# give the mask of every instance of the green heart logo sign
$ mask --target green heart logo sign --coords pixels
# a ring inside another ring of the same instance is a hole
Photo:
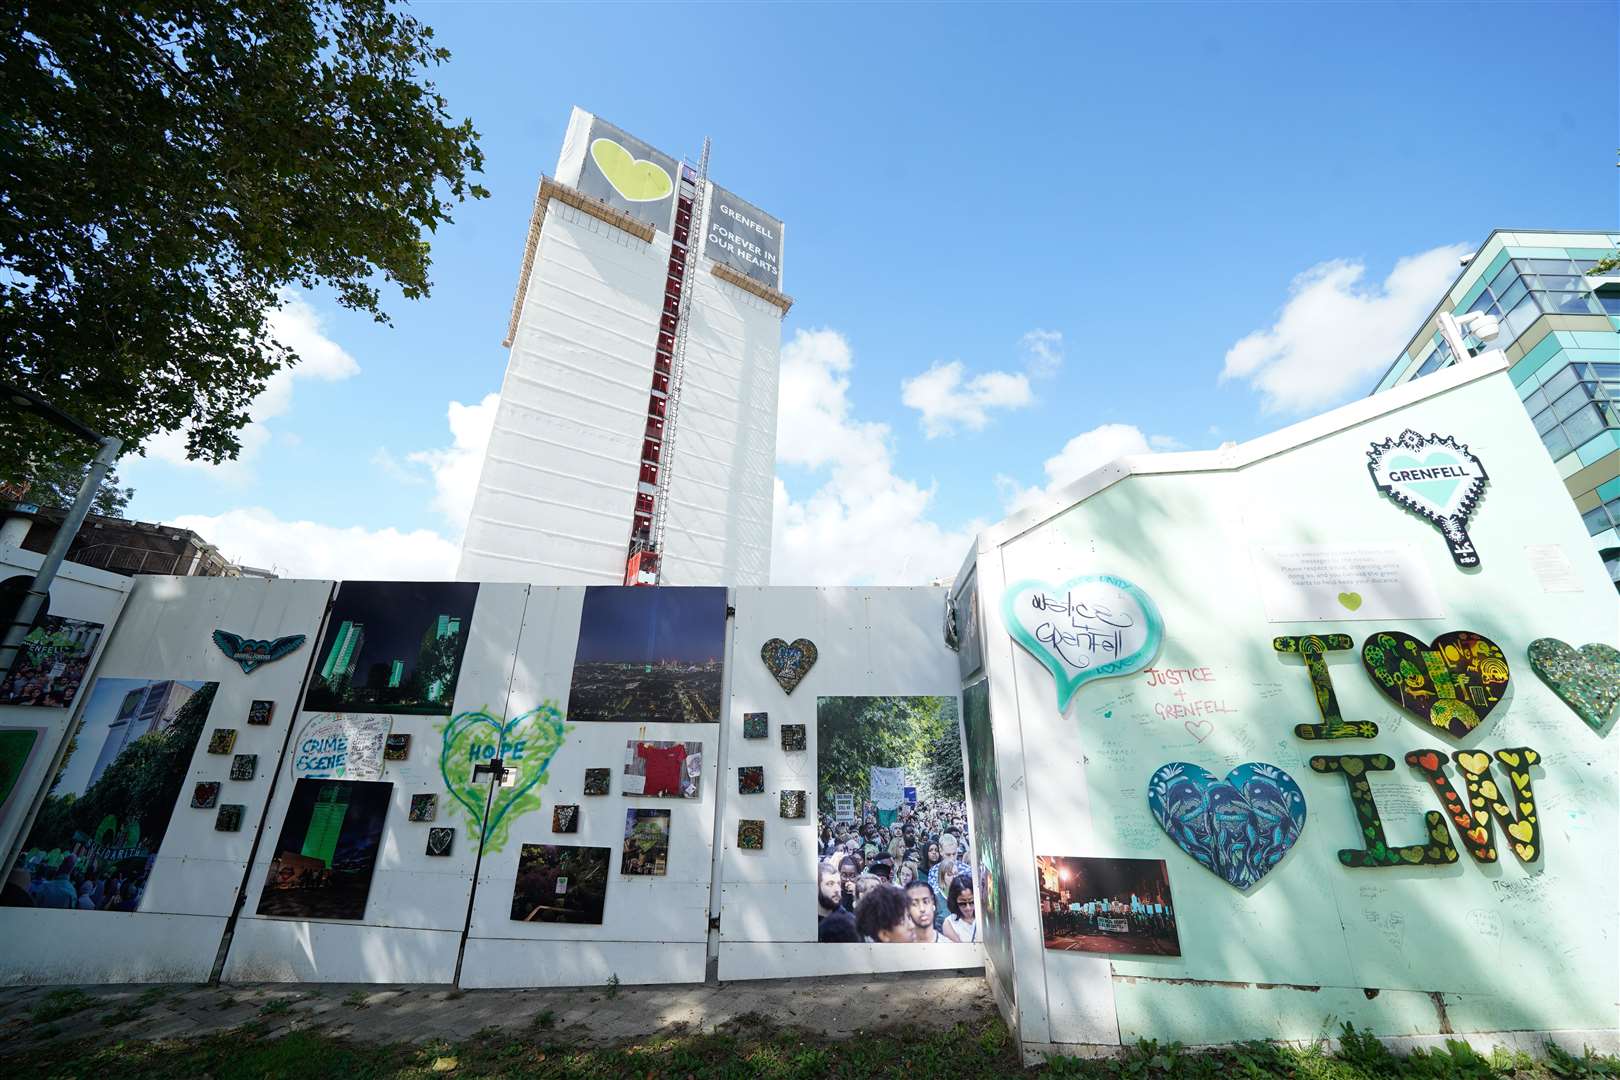
[[[563,722],[563,715],[555,702],[549,701],[506,722],[488,710],[473,710],[455,715],[442,726],[441,775],[457,809],[465,816],[474,836],[482,836],[485,852],[499,851],[506,842],[512,821],[542,805],[538,787],[546,781],[549,763],[572,728]],[[488,781],[474,782],[473,767],[498,757],[515,775],[513,784],[498,788],[490,804]],[[486,804],[489,808],[489,823],[484,822]]]
[[[1163,638],[1163,622],[1151,597],[1128,580],[1106,575],[1078,577],[1056,587],[1034,579],[1013,584],[1004,592],[1003,618],[1012,636],[1050,670],[1056,683],[1059,712],[1065,710],[1077,689],[1091,679],[1130,674],[1150,664]]]
[[[1594,730],[1601,732],[1620,703],[1620,651],[1604,643],[1588,643],[1578,650],[1561,640],[1549,637],[1532,640],[1527,650],[1531,667],[1553,692]]]
[[[1363,600],[1362,596],[1357,592],[1339,592],[1337,595],[1338,602],[1348,610],[1353,612],[1359,609],[1362,604]]]
[[[1368,468],[1376,488],[1400,505],[1432,522],[1443,533],[1455,563],[1466,568],[1479,565],[1480,559],[1467,533],[1468,522],[1488,479],[1480,461],[1452,436],[1421,435],[1409,428],[1398,437],[1373,444],[1368,452]]]
[[[591,158],[616,192],[629,202],[656,202],[669,197],[673,190],[673,180],[663,167],[650,160],[636,158],[620,144],[611,139],[599,137],[592,141],[590,148]]]

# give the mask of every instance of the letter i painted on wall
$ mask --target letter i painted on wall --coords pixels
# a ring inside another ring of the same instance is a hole
[[[1325,658],[1325,652],[1349,651],[1354,648],[1351,636],[1340,634],[1301,636],[1281,636],[1273,639],[1273,649],[1280,653],[1297,653],[1303,661],[1311,682],[1323,724],[1297,724],[1293,730],[1297,737],[1311,741],[1376,737],[1380,729],[1374,722],[1345,722],[1342,718]]]
[[[1361,831],[1363,847],[1338,850],[1338,858],[1346,867],[1363,868],[1450,864],[1457,861],[1458,853],[1451,843],[1444,816],[1436,811],[1424,812],[1427,839],[1420,843],[1395,847],[1389,847],[1367,775],[1371,772],[1393,771],[1395,762],[1388,756],[1383,754],[1312,757],[1309,764],[1315,773],[1342,773],[1347,782],[1357,821]]]
[[[1489,754],[1482,752],[1456,751],[1452,755],[1463,775],[1469,801],[1465,804],[1445,772],[1445,751],[1410,751],[1405,756],[1406,763],[1418,770],[1430,782],[1470,855],[1479,863],[1497,862],[1492,815],[1496,816],[1510,836],[1513,851],[1522,862],[1533,862],[1540,858],[1539,825],[1529,768],[1539,760],[1538,752],[1526,746],[1496,751],[1496,760],[1506,767],[1510,786],[1505,790],[1499,788],[1491,771]]]

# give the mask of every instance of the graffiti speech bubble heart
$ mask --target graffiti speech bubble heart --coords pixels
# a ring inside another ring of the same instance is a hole
[[[1204,867],[1241,890],[1248,890],[1276,866],[1296,841],[1305,824],[1306,806],[1302,791],[1290,775],[1274,765],[1256,762],[1237,765],[1222,780],[1200,767],[1184,761],[1163,765],[1149,780],[1148,794],[1150,810],[1170,838]]]
[[[1153,601],[1141,588],[1124,579],[1108,575],[1080,576],[1056,587],[1033,579],[1011,585],[1003,595],[1003,617],[1011,635],[1050,670],[1056,683],[1059,712],[1066,709],[1077,688],[1091,679],[1129,674],[1151,664],[1163,637],[1163,622]]]
[[[458,808],[464,813],[474,834],[482,836],[486,852],[498,851],[505,843],[512,820],[539,807],[542,800],[535,788],[546,780],[548,766],[570,729],[555,703],[549,701],[506,722],[486,710],[474,710],[456,714],[441,727],[442,741],[440,764],[442,777]],[[473,766],[497,758],[517,773],[515,784],[499,787],[489,808],[489,823],[484,824],[485,808],[489,796],[488,781],[473,782]]]

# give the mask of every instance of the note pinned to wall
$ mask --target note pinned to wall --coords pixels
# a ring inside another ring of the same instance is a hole
[[[1584,592],[1584,588],[1581,584],[1569,557],[1561,544],[1548,544],[1524,545],[1525,559],[1544,594]]]
[[[1274,622],[1409,619],[1435,619],[1445,617],[1444,605],[1422,561],[1411,547],[1404,545],[1254,545],[1251,551],[1268,620]]]

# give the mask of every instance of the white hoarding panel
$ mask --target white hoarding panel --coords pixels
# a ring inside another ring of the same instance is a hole
[[[729,724],[726,730],[725,779],[729,789],[719,830],[723,851],[719,874],[721,914],[719,973],[722,980],[981,967],[980,945],[950,942],[868,943],[817,940],[825,912],[817,905],[821,851],[817,806],[825,802],[831,819],[832,793],[819,791],[820,700],[932,698],[945,704],[954,727],[960,682],[954,654],[945,646],[940,627],[946,590],[935,588],[771,588],[737,589]],[[766,642],[780,638],[791,651],[803,639],[815,645],[816,661],[789,695],[759,655]],[[737,794],[737,769],[761,765],[765,788],[758,794]],[[739,824],[746,819],[764,822],[764,844],[757,849],[739,847]],[[803,818],[781,817],[783,792],[805,792],[807,807]],[[763,713],[764,737],[745,737],[744,716]],[[784,746],[784,727],[804,727],[804,750]],[[864,764],[890,767],[900,762],[873,759]]]
[[[436,712],[415,705],[389,714],[391,739],[377,784],[389,785],[368,888],[358,900],[359,918],[298,917],[292,910],[326,910],[320,897],[266,888],[299,789],[289,780],[279,785],[265,822],[265,836],[247,880],[245,900],[223,974],[228,981],[280,980],[448,983],[452,978],[478,848],[476,810],[481,811],[487,788],[473,786],[469,764],[478,751],[480,730],[494,730],[505,708],[528,588],[520,584],[479,584],[451,701]],[[415,600],[424,587],[401,582],[395,617],[406,622],[402,638],[414,642],[435,620],[431,595]],[[454,829],[446,848],[434,850],[429,834],[436,829]],[[343,601],[341,585],[333,617],[341,617]],[[340,647],[335,634],[322,646]],[[406,657],[406,663],[425,664],[421,657]],[[315,713],[301,712],[299,726]]]
[[[68,971],[76,981],[162,980],[200,969],[206,976],[234,904],[255,836],[278,775],[281,755],[331,590],[331,582],[148,576],[138,576],[97,671],[97,679],[133,704],[125,688],[173,687],[163,696],[142,692],[139,711],[82,717],[83,725],[60,781],[95,799],[98,777],[124,765],[123,746],[176,720],[190,697],[211,687],[212,699],[172,806],[127,806],[110,797],[96,839],[67,851],[24,842],[23,861],[54,889],[58,881],[71,881],[80,894],[79,910],[28,913],[32,918],[71,919],[85,928],[42,935],[9,925],[19,909],[0,908],[0,925],[14,949],[17,976],[47,980]],[[307,640],[289,654],[246,670],[213,640],[216,629],[252,642],[304,635]],[[160,943],[178,934],[188,943],[172,955],[159,951]],[[120,933],[103,932],[100,920],[121,924]],[[138,852],[155,845],[155,852],[143,862]],[[53,905],[54,896],[42,896],[37,903]]]
[[[1529,642],[1551,636],[1575,645],[1613,640],[1620,604],[1595,558],[1575,566],[1581,592],[1543,592],[1524,549],[1540,543],[1578,549],[1585,530],[1506,376],[1484,359],[1220,453],[1146,457],[1075,485],[1075,494],[987,532],[977,561],[1010,902],[1018,1028],[1025,1047],[1130,1042],[1140,1037],[1186,1042],[1315,1038],[1329,1005],[1381,1036],[1494,1031],[1613,1030],[1620,971],[1611,937],[1620,909],[1611,849],[1620,821],[1620,743],[1590,728],[1532,671]],[[1164,643],[1148,669],[1082,684],[1064,709],[1040,649],[1013,640],[1002,608],[1009,588],[1034,579],[1058,587],[1086,575],[1117,575],[1150,596],[1163,616]],[[1468,529],[1480,565],[1461,570],[1429,522],[1386,499],[1368,480],[1368,448],[1408,429],[1457,436],[1488,469],[1490,479]],[[1142,955],[1078,914],[1033,873],[1036,855],[1165,861],[1180,953]],[[1241,840],[1242,822],[1211,832],[1208,849],[1179,827],[1219,804],[1224,822],[1279,814],[1267,836],[1285,838],[1262,863]],[[1456,827],[1441,794],[1465,791],[1514,789],[1516,805]],[[1416,662],[1385,692],[1362,650],[1382,639],[1411,642]],[[1476,722],[1456,732],[1426,718],[1425,703],[1444,698]],[[1265,803],[1257,777],[1269,776],[1295,799]],[[1489,856],[1470,847],[1482,823],[1495,838]],[[1422,994],[1445,998],[1447,1009],[1413,1009]],[[1155,812],[1154,794],[1176,799],[1174,816]],[[1325,736],[1327,709],[1347,727],[1338,737]],[[1311,991],[1281,996],[1267,988],[1289,984]],[[1167,1008],[1164,994],[1199,993]]]

